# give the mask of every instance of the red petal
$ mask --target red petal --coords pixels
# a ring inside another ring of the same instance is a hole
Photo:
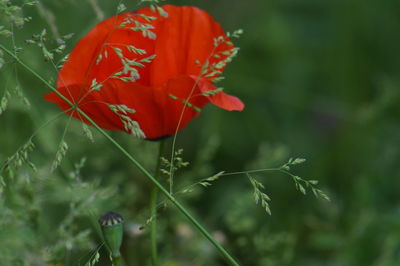
[[[209,102],[205,96],[198,96],[201,92],[193,79],[187,76],[181,76],[174,79],[171,79],[161,87],[155,89],[148,87],[141,86],[136,83],[126,83],[119,81],[108,82],[103,86],[102,90],[93,92],[84,97],[80,96],[82,90],[80,85],[59,88],[59,92],[80,108],[102,128],[110,130],[125,130],[120,118],[110,110],[107,104],[123,104],[136,111],[136,114],[128,114],[131,119],[138,122],[140,127],[145,134],[147,138],[151,139],[161,137],[165,135],[173,135],[178,130],[182,128],[193,118],[199,114],[199,109]],[[45,96],[46,100],[56,103],[61,109],[65,111],[72,108],[55,93],[50,93]],[[84,119],[76,112],[69,111],[68,114],[86,123],[91,124]],[[191,96],[189,101],[192,106],[186,106],[182,103]]]
[[[143,22],[143,19],[133,12],[129,12],[105,20],[97,25],[86,35],[79,41],[70,54],[68,59],[59,73],[57,87],[65,87],[74,84],[81,84],[90,85],[94,77],[98,83],[109,78],[117,72],[121,71],[123,66],[120,59],[114,50],[114,48],[120,49],[126,58],[139,60],[154,54],[154,40],[143,37],[142,32],[128,29],[134,25],[129,24],[123,28],[120,27],[121,23],[130,18]],[[140,83],[144,85],[148,84],[150,68],[146,67],[144,68],[137,68],[141,76]],[[137,54],[128,50],[127,45],[132,45],[137,48],[146,50],[146,54],[142,55]]]
[[[123,126],[116,115],[110,111],[106,104],[98,103],[101,102],[92,95],[94,94],[89,94],[82,100],[78,98],[81,92],[81,85],[72,85],[68,87],[57,88],[59,92],[74,104],[77,104],[82,111],[84,112],[102,128],[109,130],[123,130]],[[53,92],[45,95],[45,99],[51,102],[55,103],[64,111],[69,115],[90,125],[90,123],[85,119],[75,110],[70,110],[71,106],[57,95],[57,94]]]
[[[200,76],[201,66],[208,60],[210,65],[216,61],[215,57],[210,56],[214,53],[232,48],[224,44],[214,48],[214,39],[222,36],[228,40],[221,26],[213,20],[211,16],[206,12],[195,7],[187,6],[179,7],[177,6],[167,5],[163,7],[169,15],[168,19],[160,21],[157,27],[157,40],[155,44],[155,53],[157,56],[152,65],[151,85],[155,86],[159,86],[169,79],[183,74]],[[201,64],[196,64],[197,60]],[[219,70],[223,71],[223,68]]]
[[[241,111],[244,109],[244,105],[242,101],[238,98],[234,96],[229,95],[223,92],[219,92],[219,93],[212,95],[208,97],[211,103],[223,109],[230,111]],[[199,86],[202,93],[209,91],[217,90],[217,87],[210,82],[206,80],[200,80],[199,82]]]
[[[182,128],[192,119],[200,114],[200,109],[204,107],[209,101],[206,97],[200,95],[201,93],[198,85],[194,79],[188,76],[181,75],[173,79],[168,80],[160,89],[160,93],[156,94],[161,96],[157,97],[159,105],[161,106],[164,124],[163,129],[167,135],[172,135]],[[189,104],[183,104],[188,100]]]
[[[223,109],[230,111],[241,111],[243,110],[245,106],[242,101],[238,98],[234,96],[232,96],[222,92],[219,93],[210,97],[211,99],[210,101],[215,105]]]

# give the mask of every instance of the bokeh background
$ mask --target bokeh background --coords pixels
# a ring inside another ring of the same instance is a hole
[[[265,191],[270,197],[271,216],[254,203],[252,187],[245,175],[222,177],[209,188],[199,188],[179,198],[243,265],[256,266],[282,265],[389,266],[400,265],[400,128],[399,124],[400,84],[400,2],[392,0],[382,1],[335,0],[329,1],[307,0],[202,0],[170,0],[172,4],[195,5],[206,10],[230,32],[241,27],[246,34],[234,43],[241,47],[240,55],[228,67],[222,84],[228,92],[241,98],[246,105],[244,112],[228,112],[209,106],[178,135],[176,147],[184,149],[183,158],[191,164],[176,174],[177,187],[184,186],[223,170],[228,172],[281,166],[291,157],[307,158],[307,162],[292,169],[293,173],[307,179],[318,179],[320,188],[330,196],[330,203],[316,198],[310,193],[305,196],[298,192],[290,177],[277,172],[261,173],[253,176],[265,185]],[[149,200],[150,184],[113,146],[93,130],[95,142],[91,143],[83,134],[81,124],[62,116],[38,131],[33,140],[35,148],[28,157],[37,167],[36,173],[24,164],[11,176],[5,172],[1,173],[4,181],[0,187],[0,257],[3,265],[84,265],[101,242],[96,219],[104,212],[111,209],[124,215],[126,228],[123,252],[129,265],[150,265],[148,229],[139,230],[149,217]],[[54,82],[57,73],[50,63],[44,60],[41,49],[23,41],[47,28],[48,47],[56,47],[56,37],[75,32],[75,36],[67,43],[66,53],[92,27],[101,19],[115,14],[118,1],[66,0],[44,0],[35,6],[24,5],[22,13],[33,18],[20,29],[13,27],[16,45],[22,48],[20,58],[49,81]],[[8,109],[0,115],[0,161],[4,162],[18,150],[37,129],[59,112],[58,107],[42,100],[48,88],[20,66],[15,67],[11,58],[4,56],[5,64],[0,70],[0,97],[7,89],[12,95]],[[213,247],[170,205],[160,207],[160,255],[164,265],[226,265]],[[125,134],[113,132],[113,136],[150,170],[154,168],[157,143],[138,141]],[[64,132],[68,150],[59,168],[53,174],[50,170]],[[5,29],[12,29],[4,9],[0,12],[0,20]],[[27,107],[23,99],[14,92],[18,85],[32,106]],[[100,265],[109,265],[104,248],[100,252]],[[0,37],[1,44],[12,48],[12,38]],[[131,10],[138,9],[137,0],[123,2]],[[12,1],[14,5],[21,6],[21,1]]]

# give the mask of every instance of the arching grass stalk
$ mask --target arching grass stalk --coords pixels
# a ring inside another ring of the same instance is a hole
[[[152,264],[153,266],[157,266],[159,265],[158,261],[157,242],[157,206],[158,206],[157,202],[159,190],[157,186],[155,185],[154,184],[151,193],[150,207],[151,211],[151,224],[150,228],[151,238],[151,256]],[[154,174],[157,181],[158,179],[159,181],[160,172],[161,160],[161,156],[163,155],[165,143],[165,140],[161,140],[159,143],[159,150],[157,159],[157,163]]]
[[[50,89],[58,95],[62,99],[66,102],[72,107],[90,123],[107,139],[130,161],[162,192],[184,216],[186,216],[191,223],[211,242],[225,259],[232,265],[239,265],[235,260],[210,234],[186,209],[180,202],[176,200],[174,196],[169,193],[156,179],[153,175],[152,175],[131,155],[115,140],[105,131],[101,128],[87,115],[80,108],[76,106],[70,101],[65,97],[48,82],[32,69],[18,58],[17,56],[4,46],[0,44],[0,48],[6,52],[10,56],[15,59],[18,63],[32,74],[42,82]]]

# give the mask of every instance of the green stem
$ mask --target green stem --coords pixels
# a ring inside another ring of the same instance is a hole
[[[90,123],[107,139],[130,161],[162,192],[184,216],[186,216],[191,223],[210,241],[227,261],[232,265],[239,265],[231,255],[226,251],[196,219],[187,211],[185,207],[172,196],[151,174],[135,159],[115,140],[105,131],[96,124],[92,119],[65,97],[48,82],[23,62],[15,55],[9,50],[0,44],[0,48],[4,50],[7,54],[14,58],[17,62],[41,81],[50,89],[55,93],[62,99],[72,107],[74,108]]]
[[[159,190],[157,186],[153,185],[151,193],[151,201],[150,205],[151,213],[151,226],[150,230],[151,238],[151,256],[152,264],[153,266],[157,266],[159,265],[158,261],[157,242],[157,201]],[[165,140],[161,140],[159,144],[159,149],[156,168],[154,173],[156,181],[157,180],[159,180],[161,160],[161,156],[163,155],[165,143]]]
[[[122,261],[121,256],[115,256],[117,257],[112,256],[112,265],[115,266],[122,266]]]

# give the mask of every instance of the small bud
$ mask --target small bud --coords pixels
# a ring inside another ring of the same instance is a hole
[[[120,257],[120,247],[122,243],[123,235],[123,218],[120,214],[110,211],[103,215],[98,221],[101,227],[102,232],[104,240],[111,253],[111,257]]]

